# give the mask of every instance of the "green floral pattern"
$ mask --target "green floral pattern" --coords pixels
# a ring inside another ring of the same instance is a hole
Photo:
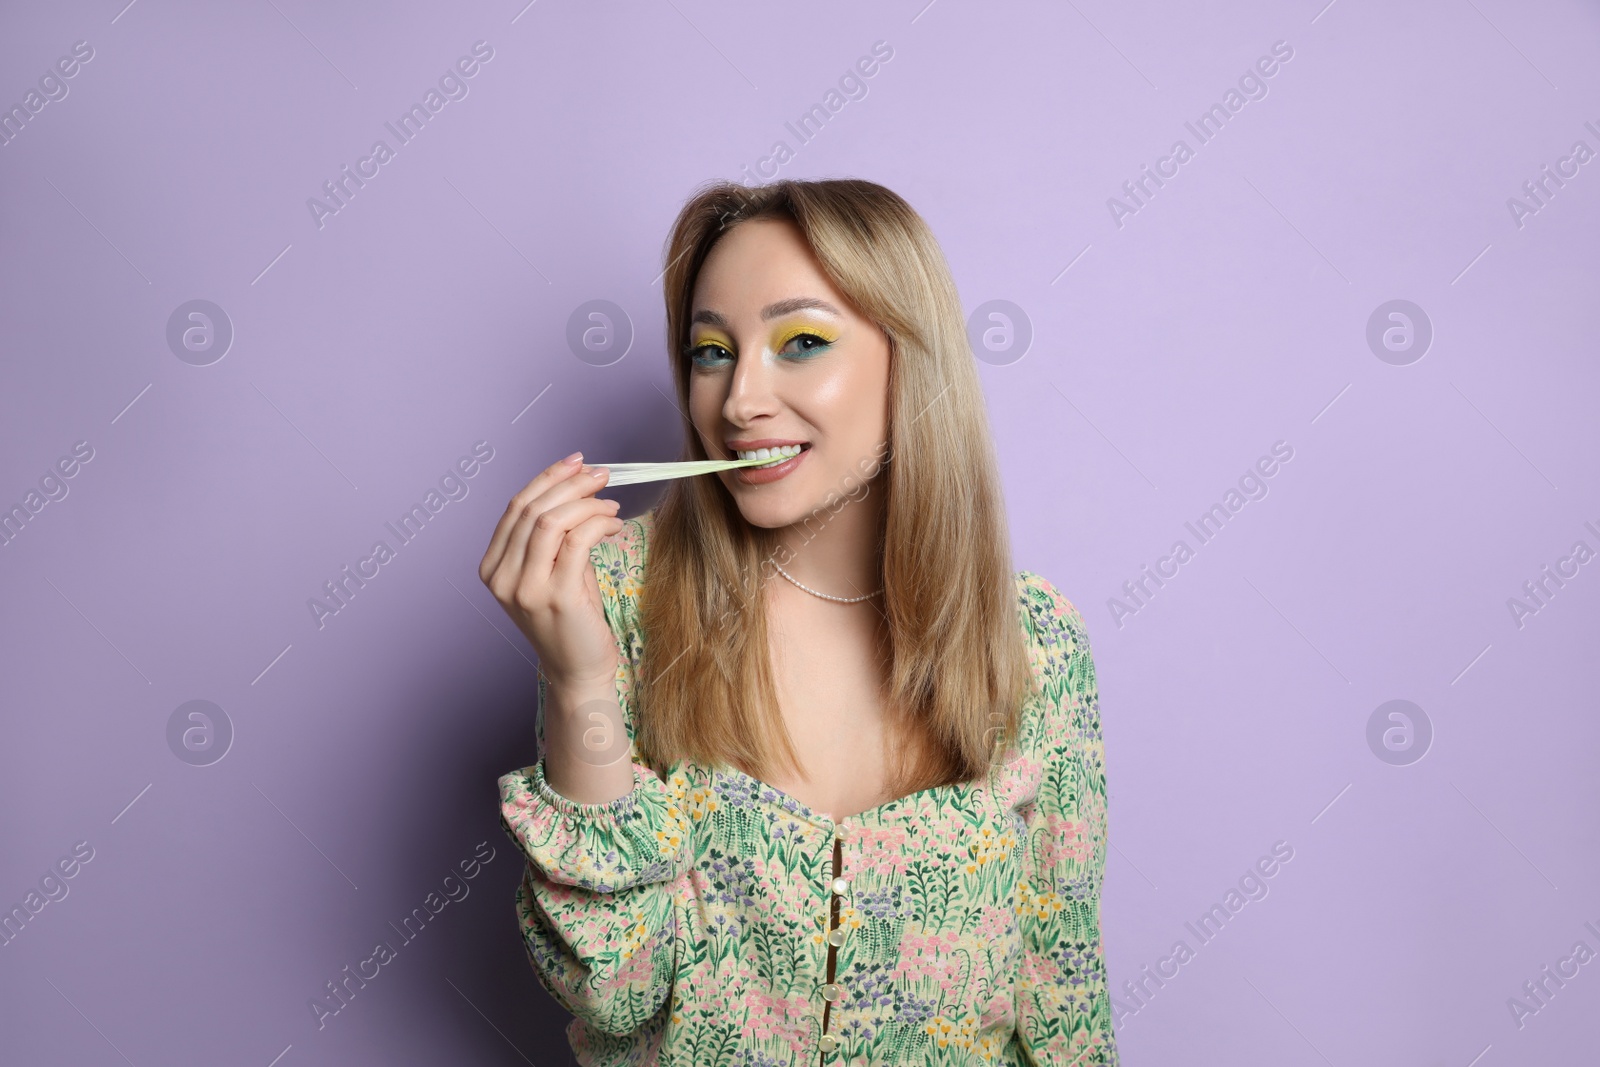
[[[734,768],[679,761],[662,781],[633,753],[634,791],[607,804],[579,804],[555,792],[544,779],[542,713],[538,722],[540,761],[499,778],[502,826],[528,860],[515,905],[529,960],[542,986],[574,1016],[566,1033],[580,1064],[781,1067],[798,1064],[1015,1065],[1118,1065],[1100,935],[1099,904],[1106,850],[1106,783],[1095,676],[1083,618],[1047,579],[1025,570],[1015,576],[1018,610],[1042,692],[1028,700],[1007,761],[982,781],[923,790],[838,821]],[[643,648],[637,606],[653,514],[646,513],[592,551],[607,619],[620,646],[617,694],[632,738],[632,694]],[[839,998],[830,1007],[826,1032],[840,1043],[831,1053],[821,1044],[835,837],[842,849],[841,944],[834,949]]]

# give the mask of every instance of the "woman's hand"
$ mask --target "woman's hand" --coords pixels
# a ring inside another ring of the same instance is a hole
[[[579,452],[537,474],[511,501],[496,528],[479,568],[480,577],[536,650],[547,683],[565,690],[610,689],[618,666],[617,643],[605,619],[598,585],[589,554],[599,541],[620,531],[624,524],[617,516],[619,502],[594,496],[606,479],[606,469],[582,467]]]

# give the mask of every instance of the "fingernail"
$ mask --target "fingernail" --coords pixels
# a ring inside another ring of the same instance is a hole
[[[603,467],[594,467],[589,472],[592,477],[599,478],[604,477],[608,472],[607,468]]]
[[[575,452],[565,458],[562,462],[569,465],[582,459],[581,451]]]

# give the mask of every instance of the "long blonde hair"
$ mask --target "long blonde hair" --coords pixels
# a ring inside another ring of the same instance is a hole
[[[782,180],[756,188],[720,182],[700,188],[680,212],[664,251],[668,351],[680,406],[688,411],[690,362],[686,357],[695,280],[712,246],[735,225],[754,218],[788,219],[798,227],[832,284],[890,338],[889,454],[874,480],[858,488],[886,493],[879,535],[884,625],[878,653],[886,667],[886,701],[894,796],[985,776],[998,756],[997,739],[1015,737],[1022,703],[1033,685],[1010,561],[1009,540],[984,402],[954,281],[935,238],[923,219],[895,192],[867,180]],[[661,774],[682,757],[707,766],[727,762],[761,779],[777,767],[802,772],[778,704],[769,658],[765,586],[774,574],[775,532],[748,524],[719,478],[675,479],[655,510],[639,604],[644,648],[637,681],[635,739],[643,758]],[[686,422],[684,459],[709,459],[695,429]],[[813,519],[849,503],[835,493]]]

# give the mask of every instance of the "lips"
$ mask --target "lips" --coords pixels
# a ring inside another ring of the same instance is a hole
[[[763,485],[775,482],[787,476],[805,462],[810,450],[808,446],[797,454],[782,462],[763,466],[741,468],[731,472],[735,481],[745,485]]]
[[[793,439],[764,438],[760,439],[732,439],[725,441],[725,447],[729,452],[752,451],[762,448],[769,448],[787,446],[808,446],[809,442],[803,440]]]
[[[757,449],[739,449],[736,454],[740,460],[761,460],[775,463],[799,454],[805,448],[801,444],[775,446],[768,448],[764,447]]]

